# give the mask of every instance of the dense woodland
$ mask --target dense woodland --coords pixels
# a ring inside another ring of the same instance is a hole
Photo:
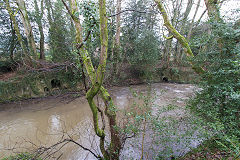
[[[134,128],[118,126],[117,119],[117,110],[107,88],[113,85],[126,86],[133,84],[163,82],[194,83],[201,89],[188,103],[188,107],[194,115],[201,117],[209,130],[215,131],[209,140],[206,140],[206,145],[214,144],[214,152],[222,151],[225,155],[236,159],[240,158],[240,10],[240,6],[233,10],[224,8],[228,1],[210,0],[127,0],[87,0],[81,1],[69,0],[0,0],[0,8],[0,102],[5,103],[36,97],[44,97],[71,92],[81,93],[85,95],[91,109],[95,133],[99,138],[100,155],[90,152],[98,159],[107,159],[118,160],[126,140],[132,136]],[[100,109],[94,100],[98,94],[105,104],[104,109]],[[108,128],[110,133],[110,141],[106,143],[105,133]],[[110,126],[105,128],[104,116]],[[34,155],[35,159],[40,158]],[[240,4],[236,1],[236,5]],[[29,154],[29,158],[33,156]]]

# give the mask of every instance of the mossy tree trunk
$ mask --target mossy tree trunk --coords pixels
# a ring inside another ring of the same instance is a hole
[[[24,25],[24,29],[28,42],[29,47],[31,52],[31,54],[36,61],[37,58],[37,54],[36,45],[34,40],[34,36],[32,31],[32,27],[30,23],[28,15],[25,4],[24,0],[17,0],[17,4],[19,8],[22,21],[23,25]]]
[[[219,1],[217,0],[204,0],[205,2],[205,4],[207,8],[208,14],[208,18],[209,16],[210,20],[216,23],[220,23],[224,21],[223,20],[220,15],[220,10],[219,10],[220,8],[218,4]],[[222,38],[217,38],[216,41],[217,39],[218,43],[219,52],[221,52],[223,45],[224,42],[223,42]],[[209,34],[211,34],[211,28],[209,28],[208,31]],[[214,25],[211,26],[214,27]]]
[[[10,0],[4,0],[4,1],[6,5],[6,10],[8,11],[11,21],[13,24],[14,29],[16,33],[18,41],[23,51],[24,59],[24,63],[30,64],[31,63],[31,59],[29,55],[26,47],[23,41],[22,36],[20,33],[20,31],[17,21],[15,17],[15,14],[11,8],[9,1]]]
[[[216,0],[204,0],[205,4],[207,8],[209,18],[214,18],[212,19],[219,22],[222,21],[221,16],[220,18],[220,13],[218,3],[220,1]]]
[[[193,69],[196,73],[200,74],[204,72],[203,68],[195,65],[192,61],[192,58],[194,58],[193,52],[192,51],[188,43],[188,42],[185,37],[180,34],[172,25],[169,20],[168,17],[166,10],[164,8],[161,0],[154,0],[158,7],[164,20],[164,24],[167,28],[169,32],[173,35],[173,37],[177,39],[180,44],[181,44],[184,49],[184,51],[186,55],[189,59],[189,63],[191,64]]]
[[[170,57],[173,55],[175,59],[176,55],[177,52],[175,51],[174,53],[173,44],[173,39],[171,38],[167,38],[165,42],[165,47],[163,53],[163,67],[164,69],[168,69],[170,66]],[[179,23],[178,19],[180,18],[180,11],[182,4],[182,0],[177,0],[173,2],[172,2],[173,7],[172,11],[173,9],[172,17],[170,21],[173,26],[177,26]],[[168,34],[168,37],[171,37],[172,35],[172,34],[170,31]]]
[[[184,34],[184,33],[187,29],[188,27],[186,25],[187,19],[189,15],[192,8],[194,2],[192,1],[194,0],[188,0],[187,6],[185,11],[183,15],[184,15],[182,20],[181,21],[180,26],[181,24],[179,31],[180,29],[180,33]],[[174,60],[179,64],[180,60],[182,56],[182,52],[183,53],[181,48],[181,44],[179,43],[177,43],[176,48],[177,48],[175,58]]]
[[[72,19],[74,23],[76,31],[76,40],[77,44],[76,47],[78,52],[82,59],[91,82],[91,88],[87,91],[86,95],[86,99],[87,99],[92,112],[93,116],[94,129],[96,134],[100,139],[100,149],[102,153],[103,157],[100,159],[107,159],[118,160],[120,152],[122,145],[119,132],[116,129],[117,125],[116,114],[116,109],[112,99],[110,95],[107,90],[103,86],[103,80],[106,67],[108,44],[107,16],[106,18],[106,4],[105,0],[99,0],[100,25],[100,36],[101,46],[100,61],[97,70],[94,69],[91,59],[87,51],[82,44],[83,44],[82,31],[82,27],[79,18],[75,16],[77,9],[76,0],[69,0],[71,8],[68,7],[64,0],[62,0]],[[110,138],[111,140],[110,145],[106,149],[105,138],[105,122],[104,118],[105,114],[107,116],[109,124],[111,137]],[[105,108],[103,112],[100,108],[99,108],[94,101],[94,97],[99,93],[105,104]],[[100,128],[99,122],[101,118],[102,125]],[[99,118],[99,114],[101,115]]]

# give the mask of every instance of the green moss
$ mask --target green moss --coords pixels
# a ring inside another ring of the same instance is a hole
[[[167,13],[164,8],[162,3],[161,0],[155,0],[156,5],[157,4],[160,11],[162,15],[164,20],[164,24],[171,33],[180,43],[184,49],[184,51],[188,57],[194,57],[193,53],[188,43],[188,42],[185,37],[180,34],[171,24],[168,18]],[[204,72],[204,71],[201,67],[197,66],[195,66],[190,60],[190,64],[194,67],[192,68],[196,71],[195,72],[200,74]]]
[[[54,79],[60,80],[62,86],[63,83],[65,87],[61,88],[63,87],[58,88],[61,92],[64,89],[73,90],[75,91],[77,87],[76,86],[81,80],[81,74],[77,71],[75,71],[70,68],[67,72],[64,70],[56,72],[40,73],[20,73],[19,72],[18,77],[13,78],[8,81],[0,81],[0,102],[17,100],[35,97],[41,97],[46,95],[47,94],[54,94],[54,89],[57,89],[56,88],[52,88],[51,84],[51,80]],[[44,88],[48,88],[49,92],[45,93],[45,92]]]

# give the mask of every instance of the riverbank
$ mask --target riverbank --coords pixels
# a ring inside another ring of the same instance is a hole
[[[81,72],[72,66],[66,66],[56,71],[54,70],[44,71],[40,68],[36,70],[32,71],[25,70],[20,68],[18,71],[13,71],[1,74],[0,79],[0,103],[6,103],[30,99],[40,98],[65,94],[70,93],[80,92],[80,93],[85,91],[85,82],[83,82],[83,76]],[[128,64],[127,64],[119,70],[119,75],[113,76],[111,69],[107,69],[106,74],[104,81],[104,86],[107,88],[113,86],[126,86],[143,84],[150,83],[168,82],[175,83],[193,83],[197,80],[196,75],[191,68],[187,67],[179,67],[181,68],[174,67],[167,69],[158,68],[153,70],[141,68],[143,70],[139,70],[139,68],[135,68]],[[89,79],[85,78],[87,87],[89,87],[88,84]]]

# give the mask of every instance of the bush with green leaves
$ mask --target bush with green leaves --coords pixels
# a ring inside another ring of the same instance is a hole
[[[240,134],[239,130],[240,126],[240,61],[240,46],[239,42],[240,34],[240,27],[237,27],[232,24],[228,23],[224,23],[210,22],[211,29],[211,34],[200,35],[202,37],[195,37],[195,41],[193,41],[193,48],[195,47],[199,49],[199,52],[196,57],[195,61],[205,68],[206,72],[200,76],[202,80],[200,86],[202,90],[198,92],[195,98],[191,101],[190,106],[193,111],[198,115],[203,117],[212,129],[216,131],[217,137],[226,137],[226,135],[234,139],[239,142],[240,138]]]

